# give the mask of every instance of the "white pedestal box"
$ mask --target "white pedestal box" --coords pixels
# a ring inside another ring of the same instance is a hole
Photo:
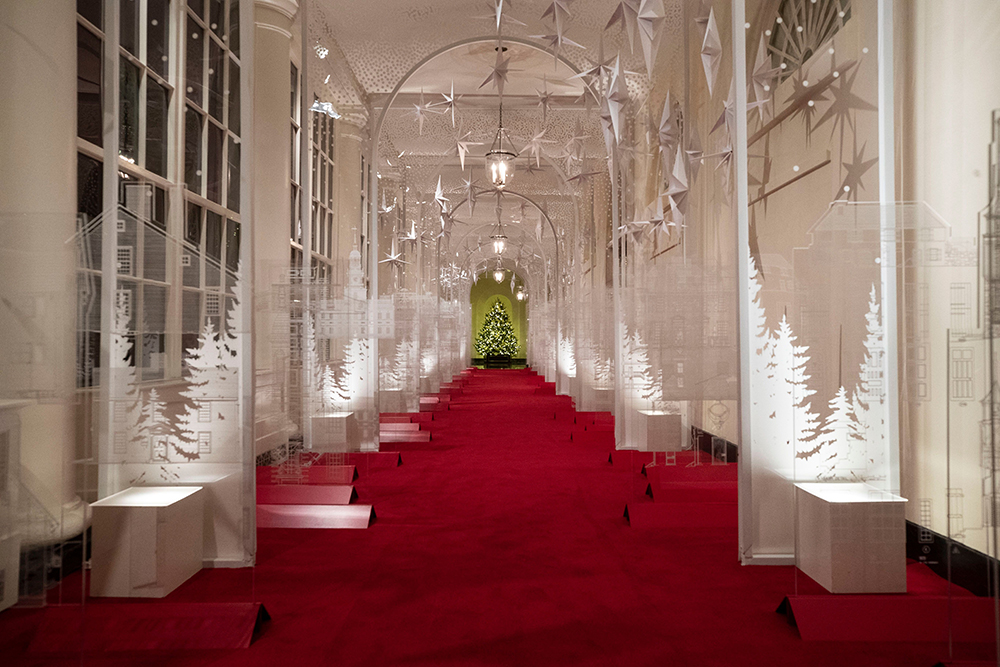
[[[797,566],[831,593],[906,593],[905,499],[863,483],[801,483],[795,485],[797,506],[796,533]]]
[[[312,417],[312,451],[321,452],[342,452],[351,451],[360,445],[360,437],[357,422],[354,412],[332,412]]]
[[[379,394],[379,411],[382,413],[398,413],[407,412],[407,395],[403,390],[397,389],[380,389]]]
[[[684,436],[683,417],[679,414],[669,414],[662,411],[652,410],[639,410],[635,421],[636,429],[636,444],[645,451],[681,451],[684,447]]]
[[[92,504],[92,567],[90,593],[96,597],[164,597],[202,568],[204,524],[204,490],[198,486],[150,487],[132,487]]]

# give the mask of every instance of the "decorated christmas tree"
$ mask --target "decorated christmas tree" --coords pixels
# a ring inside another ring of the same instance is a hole
[[[497,299],[487,314],[483,325],[475,341],[475,350],[480,357],[497,356],[515,356],[518,348],[518,343],[508,314],[501,301]]]

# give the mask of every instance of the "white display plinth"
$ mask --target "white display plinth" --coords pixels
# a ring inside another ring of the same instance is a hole
[[[797,567],[831,593],[906,593],[905,508],[906,499],[883,491],[864,483],[801,483],[795,485],[797,506],[796,541]]]
[[[638,445],[646,451],[681,451],[684,447],[684,432],[682,414],[670,414],[663,411],[653,410],[638,410],[638,416],[636,422]]]
[[[202,568],[203,555],[204,492],[200,486],[134,487],[110,496],[92,504],[92,567],[90,593],[96,597],[164,597]]]
[[[360,441],[357,421],[354,412],[333,412],[312,416],[312,450],[319,452],[345,452],[357,447]]]

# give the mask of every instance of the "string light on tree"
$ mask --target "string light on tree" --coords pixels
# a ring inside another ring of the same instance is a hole
[[[497,299],[487,314],[482,328],[476,338],[474,345],[476,352],[480,357],[497,356],[515,356],[518,349],[518,342],[509,316],[501,300]]]

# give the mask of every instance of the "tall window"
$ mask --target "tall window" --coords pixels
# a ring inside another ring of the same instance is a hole
[[[300,153],[299,149],[301,122],[301,115],[299,93],[299,71],[293,62],[290,69],[291,88],[290,103],[290,157],[291,191],[290,202],[291,208],[290,225],[290,238],[292,243],[301,246],[302,236],[301,229],[300,194]]]
[[[312,189],[312,241],[313,265],[316,269],[318,278],[322,279],[329,276],[332,268],[335,190],[335,176],[336,124],[334,119],[323,113],[313,113],[311,118],[312,130],[313,174]]]
[[[129,304],[129,359],[141,381],[167,379],[181,368],[180,359],[168,364],[168,354],[194,346],[206,320],[220,332],[233,305],[239,260],[240,228],[240,117],[239,0],[118,0],[119,19],[119,114],[115,128],[103,128],[103,113],[111,87],[104,79],[104,59],[109,57],[103,0],[77,0],[78,38],[78,227],[81,239],[78,278],[78,385],[91,387],[99,381],[101,330],[102,233],[105,186],[102,166],[106,132],[116,132],[119,143],[115,216],[118,245],[114,250],[120,303]],[[170,128],[180,131],[184,146],[178,150],[171,144]],[[185,192],[173,201],[181,205],[170,211],[171,192]],[[181,345],[171,345],[167,339],[180,333]],[[183,55],[183,68],[172,66]]]
[[[235,0],[189,0],[185,19],[185,99],[184,120],[185,136],[184,179],[190,193],[195,194],[235,212],[239,211],[240,165],[240,64],[238,58],[238,46],[230,49],[231,36],[237,33],[238,11],[234,10]]]

